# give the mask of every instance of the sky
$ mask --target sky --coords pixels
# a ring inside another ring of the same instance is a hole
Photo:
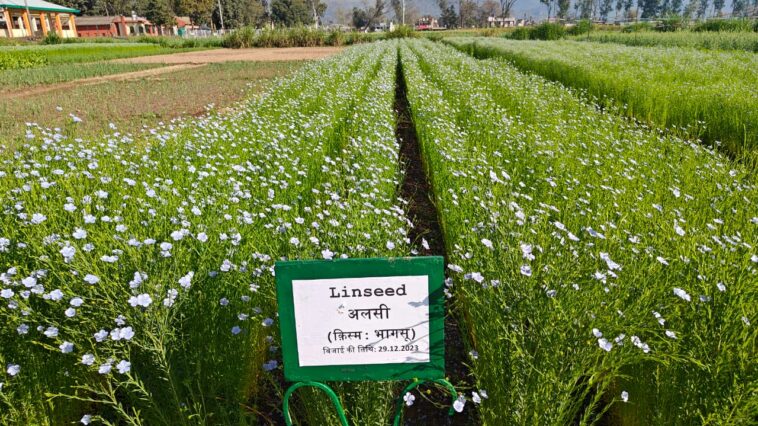
[[[520,18],[527,17],[542,18],[547,16],[547,8],[536,0],[517,0],[514,6],[512,16]],[[325,0],[328,6],[325,18],[327,21],[335,19],[335,14],[338,10],[349,11],[355,6],[360,7],[364,7],[368,4],[373,4],[375,0]],[[440,14],[437,4],[437,0],[406,0],[406,7],[409,7],[411,4],[417,8],[421,14],[430,14],[436,16]],[[457,4],[457,0],[447,0],[450,2]],[[390,5],[390,0],[387,0],[387,4]]]

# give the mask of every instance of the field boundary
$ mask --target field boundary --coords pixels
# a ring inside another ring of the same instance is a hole
[[[37,86],[24,90],[12,92],[0,93],[0,99],[7,98],[12,98],[17,99],[47,93],[53,91],[67,89],[98,84],[110,81],[123,81],[148,77],[205,66],[205,64],[178,64],[164,67],[154,68],[138,71],[100,76],[74,80],[66,82],[48,85]]]

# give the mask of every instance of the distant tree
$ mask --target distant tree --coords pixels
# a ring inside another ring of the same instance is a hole
[[[488,25],[488,18],[497,16],[499,9],[499,5],[497,1],[493,0],[484,0],[479,6],[478,14],[479,18],[480,25],[484,26]]]
[[[365,30],[375,23],[379,22],[380,19],[383,18],[387,10],[387,4],[385,0],[375,0],[374,5],[365,9],[353,8],[353,25],[357,28]]]
[[[501,9],[501,17],[510,17],[512,8],[517,1],[518,0],[499,0],[500,5]]]
[[[415,5],[410,6],[409,8],[407,4],[406,6],[406,22],[409,26],[410,25],[414,24],[422,15],[420,9]]]
[[[615,11],[618,12],[622,10],[623,8],[624,1],[622,0],[616,0],[615,7]]]
[[[641,6],[642,10],[641,19],[647,19],[654,18],[659,16],[660,8],[660,0],[641,0]]]
[[[146,18],[154,24],[163,26],[173,24],[174,18],[173,20],[174,15],[167,0],[150,0],[146,3],[144,14]]]
[[[607,22],[608,18],[608,16],[613,8],[613,0],[602,0],[599,10],[599,14],[601,18],[604,22]]]
[[[623,6],[625,19],[630,20],[632,20],[629,18],[633,15],[632,14],[631,10],[633,5],[633,0],[624,0],[624,4]],[[636,19],[637,15],[635,10],[633,19]]]
[[[632,21],[636,21],[638,17],[638,9],[634,9],[630,7],[631,8],[625,11],[625,17],[624,15],[625,20],[630,22]]]
[[[578,0],[575,4],[575,9],[577,10],[578,16],[582,19],[592,19],[594,14],[595,4],[595,0]]]
[[[717,16],[722,16],[723,12],[722,11],[725,5],[725,0],[713,0],[714,14]]]
[[[189,16],[193,22],[200,24],[210,24],[213,11],[217,0],[177,0],[174,5],[174,11],[180,16]]]
[[[352,13],[352,24],[355,28],[360,29],[365,28],[369,25],[369,21],[368,14],[366,10],[354,7]]]
[[[700,0],[690,0],[683,10],[682,15],[685,20],[690,20],[696,13],[698,7],[699,1]]]
[[[390,2],[390,6],[393,10],[395,19],[399,22],[403,22],[403,1],[401,0],[391,0]]]
[[[59,0],[55,2],[64,6],[74,8],[80,10],[83,15],[107,15],[130,14],[132,9],[139,12],[144,12],[146,0],[140,0],[136,1],[132,0],[115,0],[111,1],[103,0]]]
[[[748,3],[747,5],[748,0],[733,0],[733,10],[732,12],[733,16],[744,17],[746,14]]]
[[[263,3],[259,0],[221,0],[224,24],[226,28],[238,28],[246,26],[261,26],[265,22],[266,14],[266,10]],[[220,20],[217,12],[214,16],[214,20],[220,27]]]
[[[708,8],[709,6],[709,0],[699,0],[697,4],[696,14],[698,19],[704,19]],[[692,0],[690,1],[694,1],[696,0]]]
[[[447,28],[456,28],[458,21],[458,16],[453,5],[447,3],[447,0],[438,0],[438,4],[441,11],[440,22],[441,25]]]
[[[477,6],[476,2],[473,0],[459,0],[458,6],[459,14],[459,27],[469,27],[476,26],[477,22],[476,16]]]
[[[273,0],[271,3],[271,17],[274,24],[289,27],[301,25],[308,25],[314,23],[313,14],[311,9],[305,0]]]
[[[659,11],[659,15],[663,17],[668,16],[671,14],[671,0],[661,0]]]
[[[412,0],[405,0],[405,17],[404,15],[406,25],[412,25],[418,17],[419,13],[418,9]],[[391,8],[393,9],[394,13],[395,20],[399,23],[403,23],[403,0],[391,0]]]
[[[405,25],[412,25],[418,20],[421,15],[419,8],[412,2],[408,0],[406,0],[405,15]],[[402,23],[402,16],[396,16],[396,20],[400,23]]]
[[[558,9],[557,16],[562,19],[567,19],[568,17],[568,13],[570,9],[570,0],[558,0]]]
[[[318,0],[308,0],[308,2],[314,17],[316,19],[320,22],[324,16],[328,6],[325,2]]]
[[[554,1],[555,0],[538,0],[547,7],[548,13],[548,19],[552,18],[551,17],[552,8]]]
[[[671,0],[671,7],[670,12],[675,15],[680,15],[682,11],[683,0]]]

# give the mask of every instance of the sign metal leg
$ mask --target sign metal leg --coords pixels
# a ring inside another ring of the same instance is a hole
[[[336,410],[342,426],[348,426],[348,424],[344,410],[341,403],[333,390],[327,385],[323,383],[307,381],[305,382],[299,382],[295,383],[288,388],[283,399],[283,413],[286,425],[291,426],[292,424],[291,417],[289,411],[289,400],[293,392],[302,387],[314,387],[323,390],[328,395]]]
[[[451,416],[455,413],[452,405],[458,397],[458,394],[453,385],[445,379],[430,380],[432,381],[423,380],[415,381],[406,386],[398,399],[393,425],[395,426],[399,426],[401,420],[404,402],[403,398],[406,393],[425,383],[435,383],[441,385],[450,391],[452,397],[451,406],[449,410],[449,415]]]

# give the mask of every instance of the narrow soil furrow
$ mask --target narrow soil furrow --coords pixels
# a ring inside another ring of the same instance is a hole
[[[433,200],[433,192],[425,171],[421,151],[406,94],[406,86],[400,59],[398,57],[395,93],[396,135],[400,148],[400,159],[404,172],[404,177],[400,189],[401,197],[408,202],[408,216],[413,225],[408,236],[420,256],[442,256],[447,260],[446,247],[438,212]],[[425,387],[421,389],[421,396],[415,391],[416,399],[414,404],[404,409],[403,425],[473,425],[479,423],[471,404],[467,404],[464,412],[448,416],[448,412],[451,401],[449,394],[437,388]],[[468,387],[468,369],[464,363],[466,358],[463,342],[457,322],[451,312],[451,301],[446,302],[445,331],[445,357],[446,375],[449,381],[461,392]]]

